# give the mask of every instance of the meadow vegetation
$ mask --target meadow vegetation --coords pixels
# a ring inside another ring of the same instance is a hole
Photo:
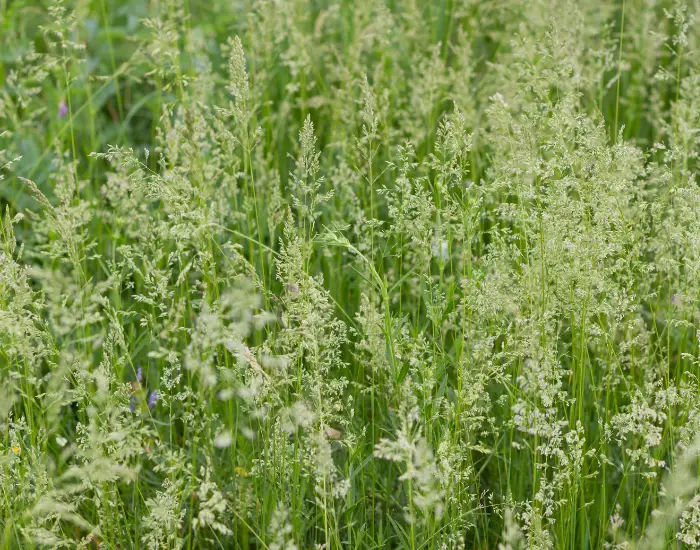
[[[697,175],[700,135],[699,0],[0,0],[0,548],[247,549],[573,550],[700,549],[700,191]]]

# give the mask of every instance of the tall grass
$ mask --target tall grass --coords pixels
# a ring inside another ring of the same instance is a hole
[[[444,549],[700,549],[700,190],[697,177],[700,130],[697,0],[534,1],[201,0],[0,0],[0,470],[0,548],[291,549],[375,548]]]

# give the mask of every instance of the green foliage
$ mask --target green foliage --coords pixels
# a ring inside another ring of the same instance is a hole
[[[697,175],[700,146],[700,86],[697,0],[486,1],[253,0],[0,0],[0,548],[293,549],[367,548],[543,550],[700,548],[700,192]]]

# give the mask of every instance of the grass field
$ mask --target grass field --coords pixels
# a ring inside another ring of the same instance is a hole
[[[699,0],[0,0],[0,548],[317,550],[403,548],[413,550],[615,550],[700,549],[700,104]]]

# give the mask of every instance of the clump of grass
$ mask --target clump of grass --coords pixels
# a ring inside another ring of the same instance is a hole
[[[265,548],[555,549],[700,548],[700,478],[697,434],[700,429],[700,190],[697,179],[700,115],[696,0],[428,2],[262,0],[257,2],[0,1],[0,548]]]

